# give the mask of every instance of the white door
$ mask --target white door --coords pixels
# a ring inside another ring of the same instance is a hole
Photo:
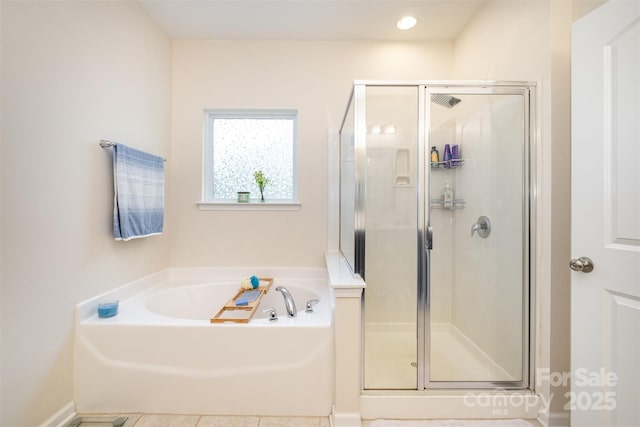
[[[640,0],[611,0],[573,25],[572,74],[572,259],[587,257],[593,261],[593,271],[572,271],[572,356],[572,387],[570,399],[572,426],[613,426],[640,427]],[[572,268],[578,270],[587,263],[574,260]]]

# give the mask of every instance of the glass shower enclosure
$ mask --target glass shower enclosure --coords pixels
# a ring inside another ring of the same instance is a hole
[[[534,85],[525,83],[424,82],[413,83],[355,82],[340,134],[340,250],[349,265],[366,283],[363,300],[363,389],[497,388],[528,388],[531,379],[531,261],[533,227],[531,177],[534,147],[531,128]]]

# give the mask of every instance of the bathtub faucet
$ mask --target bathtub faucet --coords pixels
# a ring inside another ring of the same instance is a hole
[[[282,293],[284,300],[286,309],[289,317],[297,317],[297,309],[293,298],[288,290],[284,287],[276,287],[276,291]]]

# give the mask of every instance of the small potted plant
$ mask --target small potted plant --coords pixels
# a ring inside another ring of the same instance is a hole
[[[265,202],[264,195],[264,190],[266,186],[267,185],[271,182],[269,178],[265,177],[262,171],[258,170],[258,171],[254,172],[254,178],[258,187],[260,191],[261,199],[259,200],[263,203]]]

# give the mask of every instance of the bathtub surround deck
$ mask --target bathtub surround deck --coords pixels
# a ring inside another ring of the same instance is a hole
[[[325,255],[330,284],[335,296],[335,396],[331,414],[331,424],[335,427],[358,427],[362,426],[359,400],[361,391],[360,375],[361,363],[361,353],[359,344],[361,340],[361,298],[362,292],[366,285],[360,278],[354,277],[342,256],[336,252],[330,252]]]
[[[181,268],[164,270],[77,305],[74,378],[76,410],[80,413],[120,413],[125,412],[278,416],[327,416],[330,412],[333,396],[334,367],[333,305],[325,269],[219,268]],[[274,283],[288,288],[299,307],[305,307],[306,300],[319,298],[313,313],[299,312],[296,318],[286,317],[283,297],[272,289],[263,297],[263,308],[276,308],[280,319],[274,323],[261,311],[247,324],[210,324],[210,317],[235,293],[242,279],[252,275],[274,278]],[[97,303],[106,299],[120,300],[119,314],[111,318],[98,318]],[[203,301],[209,301],[210,307],[198,305]]]

